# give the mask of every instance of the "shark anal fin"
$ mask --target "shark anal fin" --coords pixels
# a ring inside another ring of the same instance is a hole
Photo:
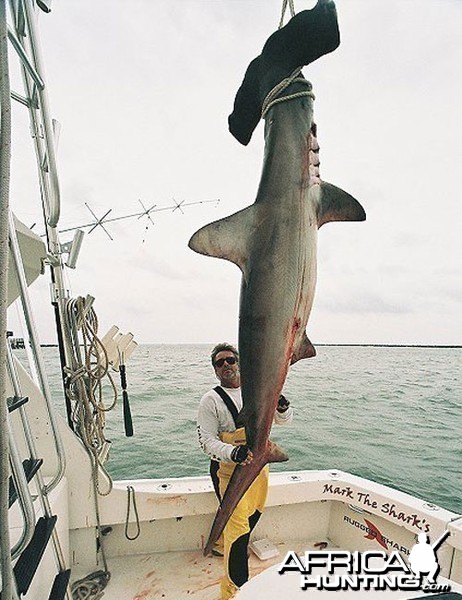
[[[364,210],[360,203],[349,194],[341,189],[329,183],[321,181],[321,193],[320,206],[318,216],[318,228],[327,222],[336,221],[363,221],[367,218]]]
[[[286,462],[289,458],[285,451],[281,449],[278,445],[270,440],[268,440],[268,463],[277,462]]]
[[[257,221],[256,216],[258,212],[258,207],[252,204],[251,206],[223,219],[211,223],[203,227],[192,236],[188,244],[191,249],[202,254],[228,260],[239,266],[244,273],[245,271],[245,266],[249,252],[248,251],[249,245],[257,225]]]
[[[294,350],[292,356],[291,360],[291,364],[293,364],[299,360],[306,358],[310,358],[316,356],[316,351],[313,345],[305,333],[300,343]]]

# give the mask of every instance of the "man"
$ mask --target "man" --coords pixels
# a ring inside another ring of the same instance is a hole
[[[235,347],[226,343],[220,343],[212,350],[211,361],[220,385],[206,393],[200,400],[197,423],[199,442],[204,452],[212,459],[210,470],[216,493],[220,501],[223,495],[236,464],[247,465],[252,462],[253,454],[246,444],[245,431],[239,422],[239,413],[242,408],[242,398],[240,385],[239,356]],[[241,500],[228,521],[223,534],[225,574],[221,584],[222,600],[228,600],[248,579],[248,545],[250,534],[261,515],[267,496],[269,467],[266,465]],[[293,417],[293,409],[281,394],[274,420],[278,424],[289,424]]]

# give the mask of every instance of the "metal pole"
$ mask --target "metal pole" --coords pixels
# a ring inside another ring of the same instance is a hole
[[[13,433],[9,427],[10,454],[12,471],[23,518],[23,531],[20,538],[11,551],[13,559],[17,558],[31,540],[33,535],[35,524],[35,513],[31,496],[21,460],[15,443]]]
[[[46,149],[47,164],[50,181],[50,194],[47,209],[48,207],[47,222],[51,228],[55,228],[59,220],[60,214],[60,192],[57,172],[55,146],[47,94],[44,83],[42,88],[38,87],[38,94],[40,98],[40,103],[43,116],[43,124]],[[35,16],[32,11],[31,4],[27,0],[23,0],[23,8],[30,40],[30,48],[35,68],[43,84],[43,70],[39,45],[35,30]]]
[[[4,1],[0,1],[0,540],[2,595],[2,600],[11,600],[13,593],[12,565],[11,561],[8,510],[9,482],[9,448],[7,418],[6,359],[7,299],[8,267],[8,227],[11,148],[11,106],[8,61],[6,7]]]

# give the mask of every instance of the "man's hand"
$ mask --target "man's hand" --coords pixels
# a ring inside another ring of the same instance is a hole
[[[253,459],[253,454],[249,447],[245,445],[235,446],[231,454],[232,461],[243,466],[251,463]]]
[[[290,402],[281,394],[278,401],[277,410],[280,414],[286,412],[290,405]]]

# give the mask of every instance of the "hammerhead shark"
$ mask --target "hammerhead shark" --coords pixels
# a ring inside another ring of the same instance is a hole
[[[233,215],[206,225],[192,236],[189,245],[196,252],[229,260],[242,270],[239,323],[239,347],[243,408],[240,417],[245,426],[247,443],[253,453],[253,461],[247,466],[236,466],[216,515],[204,554],[208,554],[221,533],[240,499],[267,463],[288,460],[287,454],[269,439],[270,432],[278,400],[290,365],[301,359],[314,356],[315,350],[305,332],[315,293],[317,230],[328,221],[363,221],[366,215],[361,205],[347,193],[319,178],[319,148],[313,116],[313,95],[310,83],[300,74],[284,90],[285,101],[276,103],[268,109],[265,118],[265,149],[263,169],[255,203]],[[260,109],[267,92],[286,75],[337,47],[339,40],[335,6],[332,0],[319,0],[315,8],[298,14],[285,27],[271,36],[259,57],[251,63],[235,100],[234,111],[229,120],[230,130],[241,143],[247,144],[256,125],[256,106],[260,101]],[[290,41],[298,27],[297,48],[291,50]],[[265,51],[270,41],[270,56]],[[304,43],[306,50],[299,52]]]

